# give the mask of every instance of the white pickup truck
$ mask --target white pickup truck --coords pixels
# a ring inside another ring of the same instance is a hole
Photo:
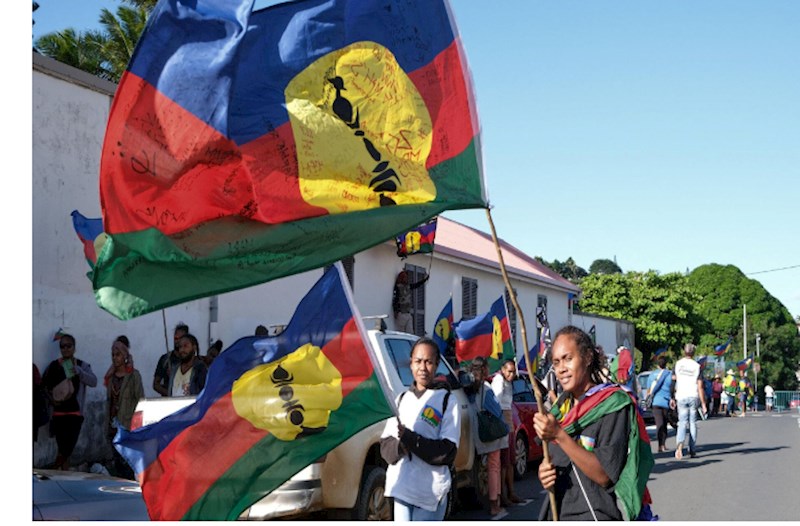
[[[360,520],[392,520],[392,509],[388,500],[384,495],[386,464],[380,454],[379,442],[385,423],[385,419],[364,429],[341,444],[315,463],[304,468],[281,486],[243,512],[239,519],[261,520],[304,516],[317,511],[325,510],[329,518]],[[476,455],[470,423],[468,400],[453,371],[443,359],[437,370],[437,378],[447,381],[451,388],[450,404],[457,403],[462,413],[461,439],[455,461],[456,476],[450,498],[450,508],[457,505],[458,488],[473,487],[478,501],[485,501],[487,490],[485,459]],[[378,359],[380,369],[395,397],[410,386],[413,380],[410,369],[410,350],[418,336],[393,331],[369,330],[368,337]],[[137,406],[132,428],[155,422],[193,402],[195,397],[142,399]]]

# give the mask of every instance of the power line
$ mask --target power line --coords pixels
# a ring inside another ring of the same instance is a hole
[[[779,268],[767,270],[748,273],[746,274],[749,275],[765,273],[766,273],[784,270],[796,268],[800,267],[800,265],[795,265],[791,266]]]

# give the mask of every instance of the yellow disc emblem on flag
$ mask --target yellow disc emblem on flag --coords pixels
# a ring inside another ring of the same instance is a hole
[[[443,340],[446,341],[449,339],[451,329],[449,320],[446,318],[441,318],[436,324],[434,330],[435,334]]]
[[[425,166],[432,147],[432,121],[424,101],[413,83],[399,65],[391,52],[380,44],[365,41],[355,43],[327,54],[314,62],[290,81],[284,94],[297,150],[300,193],[307,203],[327,209],[330,214],[350,212],[394,204],[409,204],[429,202],[436,197],[436,188]]]
[[[405,242],[406,250],[409,254],[414,252],[419,251],[420,247],[421,235],[418,231],[411,231],[406,234]]]
[[[490,357],[497,360],[501,359],[503,355],[503,337],[501,325],[500,321],[495,315],[492,318],[493,329],[492,334],[492,352]]]
[[[329,422],[330,413],[340,407],[342,402],[341,374],[320,349],[308,343],[278,360],[251,369],[234,382],[232,389],[232,401],[236,413],[257,428],[267,430],[277,438],[286,441],[293,440],[300,434],[311,434],[324,431]]]

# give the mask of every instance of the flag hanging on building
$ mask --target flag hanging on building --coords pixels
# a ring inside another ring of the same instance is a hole
[[[419,253],[429,253],[433,252],[437,223],[437,218],[434,218],[429,221],[395,238],[397,249],[397,255],[403,259],[411,255]]]
[[[188,300],[230,291],[323,266],[397,236],[448,209],[486,208],[477,116],[467,64],[447,0],[346,0],[287,2],[252,11],[254,0],[205,0],[201,2],[158,2],[116,91],[105,136],[100,169],[101,206],[108,243],[92,274],[97,304],[124,320]]]
[[[514,359],[515,355],[507,312],[503,295],[492,304],[487,313],[469,320],[462,320],[455,325],[455,342],[456,356],[459,363],[467,362],[479,355],[487,358],[490,372],[497,371],[505,359]]]
[[[729,338],[725,343],[715,346],[714,354],[719,357],[724,356],[729,350],[731,346],[732,342],[732,338]]]
[[[286,329],[275,337],[243,337],[217,357],[209,369],[206,386],[194,403],[156,423],[132,431],[120,430],[113,443],[135,471],[150,517],[155,520],[233,520],[254,503],[357,432],[394,414],[380,385],[372,352],[365,340],[365,333],[339,263],[328,270],[301,301]]]
[[[91,268],[94,268],[97,261],[97,256],[101,249],[106,237],[103,231],[103,224],[101,218],[87,218],[75,209],[71,214],[74,230],[84,246],[84,254],[87,261]]]
[[[749,356],[742,360],[737,362],[737,366],[738,370],[743,371],[747,370],[751,365],[753,360],[752,356]]]
[[[453,336],[453,309],[452,296],[446,304],[437,318],[432,333],[432,338],[438,345],[440,353],[444,355],[447,349],[448,342]]]

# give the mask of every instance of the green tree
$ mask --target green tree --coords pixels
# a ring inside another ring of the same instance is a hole
[[[622,269],[618,266],[616,262],[608,259],[597,259],[589,266],[589,274],[622,274]]]
[[[742,359],[744,346],[744,305],[747,310],[747,355],[754,355],[756,351],[755,338],[760,335],[760,362],[763,373],[759,374],[759,388],[769,382],[777,389],[796,389],[797,383],[795,375],[800,357],[800,340],[795,323],[788,310],[757,281],[746,277],[737,267],[730,265],[707,264],[694,269],[688,276],[690,284],[703,300],[697,306],[698,313],[706,320],[706,329],[699,336],[699,346],[707,352],[711,352],[713,346],[724,342],[729,336],[733,337],[732,351],[725,357],[729,367],[735,362]]]
[[[570,257],[565,261],[561,262],[557,259],[552,262],[548,262],[537,256],[535,259],[557,273],[564,278],[575,284],[579,284],[582,278],[590,274],[586,270],[581,267]]]
[[[704,327],[704,321],[696,314],[695,305],[700,299],[690,286],[686,277],[679,273],[660,274],[654,271],[642,272],[629,272],[625,274],[592,274],[582,279],[583,296],[579,303],[580,309],[584,312],[628,320],[634,323],[636,347],[641,354],[641,370],[648,370],[653,352],[662,346],[668,346],[667,357],[672,360],[679,358],[683,343],[692,340],[697,331]]]
[[[128,5],[120,5],[115,14],[104,8],[101,12],[99,19],[102,29],[98,31],[77,32],[73,27],[44,35],[35,41],[34,49],[45,55],[105,79],[118,82],[130,59],[145,27],[148,16],[157,0],[124,0]]]

